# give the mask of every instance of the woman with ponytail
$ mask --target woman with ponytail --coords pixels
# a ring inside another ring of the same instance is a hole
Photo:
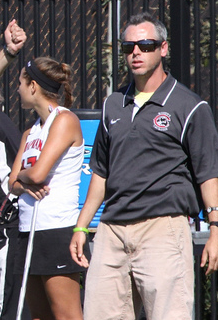
[[[36,111],[39,117],[31,129],[24,132],[19,150],[11,172],[9,183],[13,188],[13,193],[19,197],[19,241],[15,269],[16,273],[23,274],[26,251],[35,201],[39,201],[31,263],[27,284],[26,297],[31,311],[32,319],[43,320],[65,319],[72,320],[83,320],[80,299],[80,272],[84,270],[77,265],[71,258],[69,247],[73,229],[76,224],[79,212],[78,205],[78,194],[84,150],[84,144],[79,120],[76,115],[69,110],[72,102],[71,89],[71,67],[64,63],[60,63],[50,58],[40,57],[28,62],[21,72],[19,80],[19,92],[23,109],[32,109]],[[62,86],[65,98],[64,107],[60,106],[58,102],[59,97],[58,92]],[[90,255],[87,241],[87,254]]]

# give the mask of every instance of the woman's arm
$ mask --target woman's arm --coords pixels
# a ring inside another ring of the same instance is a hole
[[[25,131],[22,137],[19,149],[16,157],[12,167],[11,173],[9,179],[9,186],[10,190],[12,187],[12,193],[18,196],[22,194],[23,193],[27,193],[29,194],[37,200],[38,200],[42,199],[45,195],[49,193],[49,187],[45,185],[41,184],[42,185],[34,185],[23,183],[22,181],[18,180],[18,175],[21,171],[21,165],[22,155],[25,147],[26,141],[26,139],[28,135],[30,130],[26,130],[28,131]]]
[[[79,120],[76,115],[71,112],[67,111],[63,111],[56,117],[52,124],[50,128],[48,137],[39,157],[39,158],[33,167],[20,171],[17,176],[18,179],[27,184],[34,184],[38,185],[44,183],[45,180],[56,161],[61,157],[65,150],[71,146],[81,146],[83,141]]]
[[[11,189],[13,185],[13,187],[12,191],[15,195],[19,196],[20,195],[24,192],[24,190],[21,184],[17,181],[17,177],[21,169],[21,164],[22,156],[26,142],[26,139],[28,135],[30,130],[28,130],[23,133],[19,148],[18,152],[15,158],[12,168],[9,179],[9,189]]]

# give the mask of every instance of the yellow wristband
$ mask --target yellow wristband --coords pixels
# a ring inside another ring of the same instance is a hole
[[[75,227],[73,230],[74,234],[76,232],[80,232],[81,231],[87,233],[85,234],[89,234],[89,230],[87,228],[79,227]]]

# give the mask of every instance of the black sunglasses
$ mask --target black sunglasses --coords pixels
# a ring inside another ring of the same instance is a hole
[[[123,53],[130,54],[133,52],[135,45],[138,45],[139,49],[143,52],[154,52],[157,47],[160,47],[163,41],[151,39],[144,39],[146,40],[135,41],[137,42],[131,41],[123,41],[121,44],[121,46]]]

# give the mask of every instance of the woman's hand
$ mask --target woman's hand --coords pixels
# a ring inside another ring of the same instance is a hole
[[[35,199],[37,200],[41,200],[50,193],[50,188],[46,185],[41,184],[37,185],[33,185],[24,183],[20,181],[19,181],[23,189],[23,190],[24,193],[28,193],[30,195]]]

